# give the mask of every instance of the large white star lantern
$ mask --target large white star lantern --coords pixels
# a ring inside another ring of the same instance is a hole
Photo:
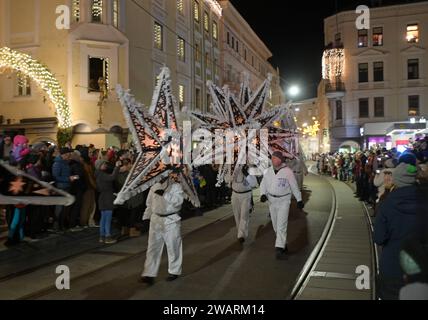
[[[196,207],[201,206],[191,178],[191,167],[183,163],[182,146],[182,132],[177,123],[176,108],[176,102],[171,92],[170,73],[168,68],[163,68],[160,75],[154,94],[151,106],[148,113],[144,111],[144,106],[135,100],[128,90],[124,90],[120,85],[116,86],[119,100],[123,108],[124,114],[132,135],[138,154],[137,159],[122,189],[115,200],[115,204],[122,204],[139,193],[143,192],[172,173],[177,173],[187,199]]]
[[[264,109],[269,96],[272,77],[270,75],[254,93],[250,89],[248,77],[246,77],[240,91],[238,99],[226,86],[222,89],[210,82],[206,84],[212,98],[212,106],[213,113],[203,114],[199,112],[191,112],[191,116],[200,122],[201,126],[212,139],[201,139],[193,165],[198,166],[210,163],[215,163],[220,165],[217,185],[221,185],[225,181],[230,183],[235,171],[243,165],[256,165],[262,173],[269,165],[269,155],[277,150],[281,151],[286,155],[293,156],[298,145],[293,116],[289,105],[283,105],[275,107],[269,110]],[[286,129],[282,128],[281,123],[285,124]]]

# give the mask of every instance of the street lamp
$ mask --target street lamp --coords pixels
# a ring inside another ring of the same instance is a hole
[[[300,88],[296,85],[292,85],[289,89],[288,92],[289,96],[293,98],[297,97],[300,93],[301,92]]]

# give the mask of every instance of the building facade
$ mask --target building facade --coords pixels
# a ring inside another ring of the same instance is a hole
[[[224,29],[225,21],[223,11],[229,15],[231,5],[211,0],[66,0],[0,0],[0,48],[7,47],[20,53],[25,53],[44,64],[54,75],[63,90],[71,111],[70,122],[73,128],[73,145],[94,143],[98,147],[119,146],[127,142],[129,137],[121,107],[117,100],[115,89],[117,84],[130,89],[137,99],[149,106],[158,74],[163,66],[170,67],[173,92],[180,107],[207,112],[210,107],[210,98],[206,89],[206,81],[212,81],[221,87],[225,82],[224,63],[226,39]],[[41,141],[56,142],[56,134],[58,127],[57,110],[45,93],[34,80],[24,74],[13,70],[0,70],[0,132],[12,134],[23,133],[30,137],[30,143]],[[267,61],[271,53],[234,8],[234,15],[239,15],[240,19],[234,26],[235,30],[243,29],[247,34],[245,40],[263,49],[251,48],[254,58],[259,64],[259,69],[247,66],[247,70],[254,82],[253,89],[263,81],[268,71],[272,72],[278,84],[272,91],[280,90],[278,73]],[[56,23],[60,13],[55,14],[58,7],[65,4],[70,8],[70,29],[57,28]],[[246,70],[244,65],[239,69],[241,73]],[[271,96],[281,96],[276,91]]]
[[[357,30],[356,25],[357,14],[353,11],[343,12],[325,19],[325,42],[326,48],[323,59],[323,77],[325,84],[325,94],[329,101],[331,149],[335,151],[342,147],[354,148],[371,146],[375,144],[390,147],[406,144],[419,133],[423,132],[426,127],[425,119],[428,115],[428,1],[420,3],[371,8],[370,13],[370,30]]]

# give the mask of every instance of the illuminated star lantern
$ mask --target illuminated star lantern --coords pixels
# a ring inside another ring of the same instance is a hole
[[[5,205],[18,205],[59,206],[69,206],[73,204],[75,199],[73,196],[63,191],[56,188],[51,184],[41,181],[22,171],[0,160],[0,204]]]
[[[23,192],[24,188],[24,187],[26,184],[23,180],[23,178],[21,177],[17,177],[15,180],[10,182],[9,193],[10,191],[13,195],[17,195]]]
[[[256,165],[260,170],[264,170],[268,165],[268,155],[276,150],[287,152],[280,143],[271,145],[270,140],[274,142],[281,140],[283,135],[290,136],[290,131],[274,127],[280,117],[286,114],[287,106],[278,106],[265,112],[265,105],[269,95],[272,77],[270,74],[267,80],[253,93],[249,86],[248,76],[241,87],[238,99],[230,91],[227,87],[221,89],[209,81],[207,86],[213,101],[213,114],[204,114],[197,112],[191,112],[191,116],[200,122],[203,128],[216,137],[216,141],[201,141],[198,156],[194,161],[194,165],[199,166],[213,160],[220,165],[217,185],[221,185],[226,179],[229,183],[239,165],[248,164]],[[217,141],[219,130],[227,133],[224,141]],[[232,154],[225,152],[223,147],[218,148],[219,144],[226,146],[233,146]]]
[[[174,172],[178,174],[180,183],[188,200],[196,207],[201,206],[191,178],[191,167],[183,164],[183,156],[181,150],[182,133],[177,123],[176,111],[176,103],[171,91],[169,68],[163,68],[160,75],[154,94],[151,106],[148,113],[144,113],[144,106],[135,100],[128,90],[124,90],[119,84],[117,88],[117,93],[122,106],[125,118],[131,131],[138,154],[137,159],[122,189],[115,200],[115,204],[121,204],[149,188]]]

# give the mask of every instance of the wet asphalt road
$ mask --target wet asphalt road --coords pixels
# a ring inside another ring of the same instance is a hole
[[[232,216],[193,232],[183,238],[184,253],[183,276],[172,283],[167,283],[167,259],[165,250],[160,270],[160,274],[154,286],[148,287],[138,282],[145,258],[143,254],[71,281],[71,291],[51,291],[37,298],[42,299],[117,299],[160,300],[214,300],[243,299],[247,300],[284,299],[289,295],[302,268],[321,235],[330,214],[332,202],[331,188],[328,182],[321,177],[311,175],[306,177],[304,197],[306,204],[305,211],[298,210],[294,201],[290,214],[288,239],[290,254],[287,261],[276,261],[274,247],[275,237],[269,217],[267,205],[258,202],[258,192],[255,192],[256,208],[250,223],[250,239],[242,246],[237,243],[235,223]],[[221,209],[232,211],[230,206]]]

